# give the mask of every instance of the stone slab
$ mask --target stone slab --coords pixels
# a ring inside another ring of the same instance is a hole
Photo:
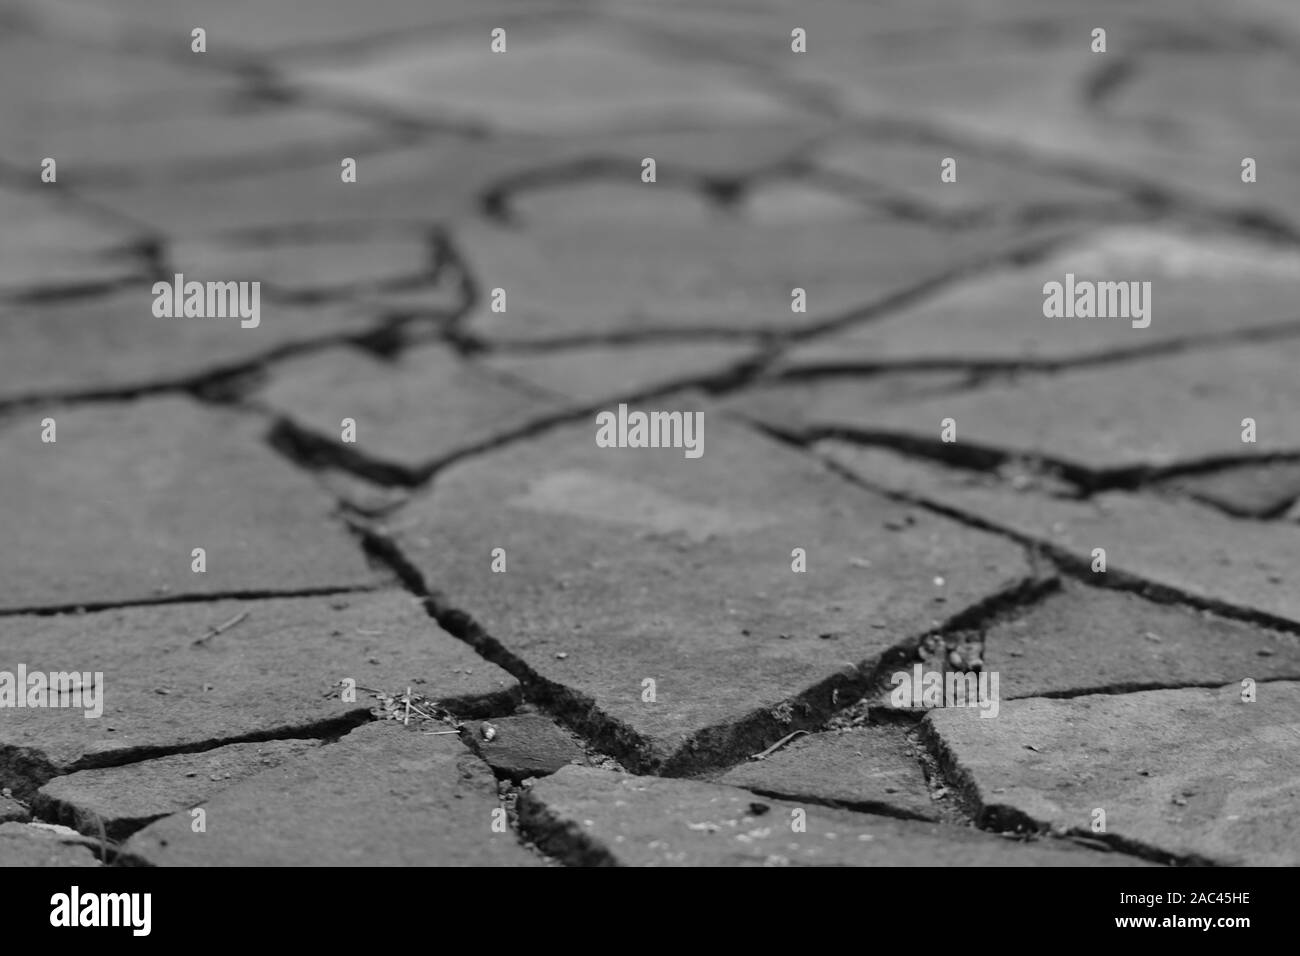
[[[277,764],[322,745],[318,739],[291,739],[229,745],[202,752],[181,754],[114,767],[78,771],[55,778],[40,788],[35,798],[37,812],[94,838],[103,833],[110,841],[121,842],[133,832],[162,817],[191,808],[214,794]]]
[[[926,718],[956,768],[982,802],[986,818],[1027,818],[1035,823],[1091,835],[1094,809],[1105,810],[1105,835],[1179,858],[1219,864],[1296,865],[1300,857],[1294,813],[1300,794],[1300,683],[1275,682],[1257,685],[1258,700],[1244,704],[1238,683],[1219,689],[1160,690],[1114,696],[1088,696],[1063,701],[1040,699],[1007,702],[993,721],[958,708],[935,710]]]
[[[376,121],[322,108],[265,103],[234,96],[187,100],[181,107],[154,111],[144,108],[126,113],[99,114],[83,113],[76,121],[42,125],[13,137],[3,147],[3,156],[13,164],[39,172],[44,156],[57,159],[60,182],[81,188],[92,182],[108,190],[125,183],[192,182],[198,179],[220,179],[243,170],[292,167],[294,156],[317,154],[342,157],[351,154],[350,144],[368,142],[373,146],[396,141],[394,133]]]
[[[1079,849],[1055,842],[1019,843],[966,828],[853,813],[848,811],[763,798],[741,789],[693,781],[627,775],[584,767],[567,767],[524,792],[519,802],[521,827],[538,845],[566,862],[581,865],[668,866],[1054,866],[1133,865],[1135,861],[1124,856]],[[805,832],[793,832],[797,810],[804,811]]]
[[[408,594],[392,593],[254,601],[224,601],[116,609],[84,615],[0,616],[0,638],[6,671],[102,673],[102,696],[77,708],[6,708],[0,720],[0,783],[23,795],[56,774],[98,768],[251,740],[322,735],[364,720],[376,704],[371,689],[393,695],[409,688],[465,715],[507,712],[518,698],[518,682],[439,628]],[[345,679],[356,681],[355,700],[343,701]]]
[[[435,258],[430,237],[418,229],[322,229],[309,227],[298,230],[288,229],[248,234],[240,233],[184,238],[168,246],[169,267],[197,280],[262,281],[265,291],[300,295],[310,293],[325,295],[341,291],[373,289],[430,275]]]
[[[185,398],[168,396],[133,402],[33,409],[8,421],[0,434],[0,481],[14,506],[0,568],[6,585],[0,608],[74,607],[192,595],[281,592],[374,585],[387,577],[369,564],[359,544],[331,516],[332,506],[310,480],[263,443],[267,423],[250,415],[204,407]],[[48,416],[56,422],[57,442],[43,444],[41,421]],[[194,548],[206,549],[206,572],[193,572]]]
[[[1175,476],[1158,483],[1158,487],[1189,496],[1239,517],[1272,518],[1285,511],[1300,495],[1300,461],[1278,461],[1227,467],[1207,472]]]
[[[505,137],[488,141],[446,133],[404,147],[376,142],[373,136],[357,136],[331,150],[302,154],[291,161],[238,170],[229,176],[132,183],[88,185],[82,192],[102,206],[172,236],[208,235],[215,231],[270,228],[311,224],[324,227],[370,224],[432,224],[445,218],[476,216],[479,212],[479,195],[503,179],[558,158],[569,158],[573,154],[562,142],[540,137]],[[357,160],[357,182],[342,183],[341,162],[344,157]],[[430,188],[439,183],[456,183],[456,189]]]
[[[787,113],[785,105],[772,95],[755,89],[723,64],[685,57],[608,24],[583,23],[564,29],[507,31],[507,53],[493,53],[488,29],[449,40],[440,37],[389,46],[369,56],[344,63],[305,64],[289,71],[290,80],[305,89],[370,100],[415,116],[472,120],[510,131],[552,134],[574,129],[643,127],[675,122],[695,125],[770,121]]]
[[[0,823],[14,822],[25,823],[30,820],[31,814],[28,807],[9,796],[0,795]]]
[[[756,357],[759,346],[745,342],[707,339],[688,343],[630,343],[626,345],[594,345],[552,350],[516,352],[500,351],[487,354],[479,360],[483,366],[553,394],[584,403],[606,402],[622,396],[636,396],[714,377],[724,377],[741,364]]]
[[[1094,548],[1106,549],[1107,572],[1127,575],[1132,581],[1168,590],[1186,599],[1228,607],[1291,627],[1300,624],[1300,600],[1295,597],[1293,556],[1296,545],[1296,528],[1291,524],[1241,521],[1191,502],[1167,501],[1153,495],[1107,492],[1082,501],[1051,497],[1029,487],[1021,491],[977,473],[949,469],[874,448],[863,448],[840,442],[818,443],[818,450],[872,486],[932,502],[1067,555],[1084,567],[1091,568]]]
[[[1133,225],[1104,228],[1063,246],[1039,261],[1000,267],[972,275],[894,313],[799,343],[782,357],[782,368],[807,369],[857,364],[951,360],[965,364],[1011,362],[1066,362],[1148,349],[1159,344],[1297,325],[1296,295],[1300,290],[1300,256],[1292,249],[1252,239],[1163,227]],[[1064,283],[1068,273],[1080,281],[1151,281],[1151,325],[1135,329],[1129,320],[1105,318],[1046,318],[1043,313],[1045,283]]]
[[[140,238],[139,233],[59,198],[55,186],[42,187],[38,182],[39,168],[33,175],[33,185],[22,190],[0,186],[0,298],[17,294],[73,289],[122,281],[144,275],[144,265],[129,247]]]
[[[444,460],[493,443],[558,414],[565,406],[561,400],[488,373],[463,359],[441,343],[410,348],[394,361],[384,361],[356,349],[336,348],[279,363],[269,384],[255,397],[258,402],[337,454],[361,457],[399,471],[402,475],[419,476]],[[356,421],[356,442],[343,442],[341,423],[345,417]]]
[[[92,867],[101,865],[94,855],[87,847],[67,841],[51,831],[25,823],[5,822],[0,824],[0,867]]]
[[[174,814],[139,831],[122,848],[128,857],[148,864],[166,866],[526,866],[541,862],[518,844],[512,831],[494,832],[494,812],[499,810],[496,781],[489,769],[454,737],[430,736],[388,721],[360,728],[339,741],[268,770],[205,801],[206,832],[193,833],[190,813]]]
[[[832,319],[1030,242],[1046,241],[1047,229],[1042,237],[995,229],[952,230],[862,212],[846,218],[836,202],[834,215],[772,214],[759,222],[675,200],[671,183],[642,184],[632,168],[624,186],[627,200],[587,202],[584,187],[566,186],[563,191],[584,211],[550,218],[534,216],[519,225],[466,224],[456,234],[470,268],[486,289],[501,288],[507,292],[507,311],[493,312],[487,297],[470,313],[467,330],[489,341],[536,343],[599,335],[665,334],[682,330],[785,333]],[[664,208],[641,220],[628,219],[620,210],[645,204],[648,189],[664,197]],[[792,313],[792,289],[806,289],[806,312]],[[594,191],[603,198],[611,191],[607,184]]]
[[[812,154],[810,161],[814,168],[835,174],[838,182],[850,187],[859,182],[871,194],[896,196],[938,213],[960,217],[987,215],[1007,216],[1035,210],[1119,209],[1119,194],[1113,190],[1044,171],[1028,164],[1008,162],[951,145],[923,144],[905,140],[889,140],[877,135],[852,134],[834,139]],[[954,182],[941,180],[941,165],[946,158],[956,159]]]
[[[278,352],[315,341],[365,333],[379,324],[369,309],[343,304],[296,306],[261,299],[258,326],[243,328],[240,319],[160,318],[153,316],[152,283],[143,282],[104,295],[69,300],[0,305],[0,400],[52,396],[83,395],[189,382],[204,376],[243,368]],[[186,278],[207,281],[211,273],[192,273]],[[239,281],[234,273],[226,273],[219,281]]]
[[[737,765],[718,778],[717,782],[796,802],[808,801],[891,816],[937,821],[924,773],[901,728],[885,725],[877,725],[838,732],[825,732],[799,738],[762,760],[752,760]]]
[[[1193,685],[1221,685],[1247,677],[1258,680],[1300,677],[1300,637],[1174,605],[1157,604],[1130,593],[1086,586],[1066,580],[1060,593],[1049,594],[1019,617],[994,623],[983,636],[983,669],[1000,673],[999,692],[1002,699],[1140,690]]]
[[[1150,358],[1137,365],[1123,363],[1038,375],[904,404],[862,408],[851,421],[840,417],[819,424],[902,435],[937,444],[946,417],[955,420],[957,450],[964,444],[1009,455],[1039,457],[1089,473],[1163,467],[1300,450],[1300,422],[1290,413],[1300,399],[1300,384],[1294,370],[1300,363],[1300,337],[1266,343],[1235,345]],[[1256,442],[1242,442],[1244,419],[1256,421]]]
[[[845,482],[804,455],[733,423],[690,394],[656,400],[653,409],[703,412],[705,452],[692,460],[679,449],[599,448],[594,419],[555,429],[445,468],[431,490],[387,518],[387,534],[451,607],[467,613],[486,634],[583,714],[599,708],[598,731],[629,727],[646,765],[754,752],[790,731],[792,721],[829,709],[830,684],[864,679],[855,669],[962,609],[1022,582],[1032,572],[1018,546],[925,514],[903,527],[903,508]],[[795,547],[806,550],[807,573],[792,571]],[[506,573],[492,572],[495,548],[505,551]],[[649,680],[656,682],[655,703],[642,698]],[[824,689],[813,698],[798,698],[815,686]]]
[[[523,2],[519,0],[446,0],[434,6],[417,0],[379,0],[359,19],[356,8],[343,0],[235,0],[216,8],[202,0],[118,0],[108,7],[93,0],[42,0],[25,4],[39,22],[75,37],[89,32],[95,39],[121,41],[147,35],[157,48],[174,41],[188,51],[190,30],[194,24],[207,23],[211,50],[232,55],[313,52],[346,52],[351,46],[366,47],[382,41],[433,32],[468,31],[467,21],[476,28],[474,35],[485,32],[488,20],[522,14],[554,15],[579,8],[577,4],[554,0]]]
[[[517,716],[469,722],[462,728],[462,738],[497,774],[516,781],[551,774],[570,763],[584,759],[584,751],[577,741],[548,718],[538,715],[524,714]]]

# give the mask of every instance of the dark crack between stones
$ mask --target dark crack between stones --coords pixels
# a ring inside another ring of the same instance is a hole
[[[178,604],[209,603],[231,600],[261,600],[373,593],[385,589],[383,584],[368,585],[345,585],[279,590],[252,589],[215,591],[210,593],[186,593],[113,601],[85,602],[57,605],[40,605],[12,608],[0,608],[0,617],[10,617],[23,615],[46,616],[87,613],[108,610]]]

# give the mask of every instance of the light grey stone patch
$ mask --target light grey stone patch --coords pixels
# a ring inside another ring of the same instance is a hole
[[[817,444],[817,451],[848,470],[870,486],[932,503],[1067,556],[1080,567],[1092,569],[1095,548],[1105,548],[1108,574],[1126,575],[1130,582],[1162,588],[1187,600],[1276,622],[1289,629],[1300,623],[1300,603],[1293,584],[1294,527],[1290,524],[1242,521],[1192,502],[1170,501],[1151,495],[1107,491],[1082,501],[1048,495],[1030,480],[1019,490],[993,477],[907,458],[891,451],[830,441]]]
[[[673,866],[1054,866],[1135,865],[1138,861],[1115,854],[1097,853],[1050,841],[1022,844],[966,828],[876,816],[758,796],[746,790],[696,781],[628,775],[572,765],[536,784],[520,798],[521,828],[543,848],[567,862],[582,865]],[[796,833],[791,824],[800,819],[805,831]]]
[[[41,788],[35,798],[38,811],[47,819],[52,817],[92,838],[102,835],[116,842],[156,819],[194,807],[209,796],[286,759],[321,745],[319,740],[304,739],[234,744],[194,754],[186,753],[114,767],[84,770],[56,777]]]
[[[99,296],[59,301],[0,305],[0,400],[127,391],[160,385],[176,384],[253,365],[284,350],[334,338],[364,334],[380,326],[375,310],[358,304],[338,303],[307,306],[260,300],[258,326],[244,329],[241,318],[156,317],[151,283],[145,281]],[[204,282],[215,273],[199,271],[185,278]],[[237,273],[216,273],[232,278]]]
[[[0,632],[8,662],[25,664],[29,672],[74,672],[95,674],[101,716],[86,718],[86,708],[12,708],[0,724],[0,783],[25,795],[57,774],[255,739],[316,736],[365,720],[378,703],[374,692],[400,696],[407,689],[465,715],[509,712],[519,695],[518,682],[439,628],[412,596],[399,592],[374,594],[253,601],[222,601],[125,608],[80,615],[0,616]],[[167,771],[170,764],[114,770],[121,780]],[[90,802],[112,814],[131,815],[96,800]],[[128,788],[118,793],[123,803],[135,806]],[[152,789],[161,801],[170,790]]]
[[[86,846],[65,839],[52,830],[26,823],[5,822],[0,824],[0,867],[90,867],[99,866],[100,862]]]
[[[541,861],[520,846],[509,827],[493,830],[494,819],[506,820],[492,772],[455,737],[431,736],[389,721],[361,727],[337,742],[271,768],[205,801],[207,832],[193,832],[190,813],[179,813],[154,823],[134,835],[123,847],[124,855],[154,866],[526,866]]]
[[[882,318],[853,325],[797,344],[781,357],[778,370],[803,370],[856,363],[916,362],[946,360],[956,363],[1065,362],[1138,351],[1178,340],[1241,334],[1295,324],[1294,302],[1300,287],[1300,256],[1292,250],[1259,241],[1141,226],[1111,227],[1081,238],[1031,265],[1009,265],[973,275]],[[1046,283],[1064,283],[1067,272],[1082,281],[1151,281],[1152,314],[1150,326],[1141,329],[1122,319],[1048,318],[1043,313]]]
[[[13,506],[7,522],[7,540],[0,563],[7,586],[2,605],[12,609],[88,606],[204,594],[254,593],[373,586],[387,577],[368,562],[360,545],[332,515],[333,504],[302,474],[265,444],[266,422],[254,416],[202,406],[186,398],[169,396],[130,402],[42,408],[39,414],[11,418],[0,431],[0,479]],[[42,419],[55,419],[57,442],[41,442]],[[203,548],[206,571],[195,572],[195,548]]]
[[[762,122],[789,115],[787,107],[773,95],[758,91],[726,66],[706,60],[689,60],[647,45],[632,33],[604,24],[583,23],[566,30],[507,30],[508,53],[492,53],[486,31],[477,42],[449,42],[443,38],[417,39],[344,64],[308,63],[289,69],[289,79],[305,89],[364,98],[420,116],[482,121],[505,130],[536,133],[603,128],[642,127],[668,121],[727,123]]]
[[[1219,864],[1296,865],[1300,855],[1293,815],[1299,793],[1300,683],[1274,682],[1258,685],[1256,702],[1244,703],[1238,682],[1218,689],[1157,690],[1116,696],[1092,696],[1061,700],[1034,699],[1005,702],[996,720],[984,720],[959,708],[935,710],[926,718],[956,770],[978,797],[987,818],[1028,819],[1036,824],[1091,835],[1095,809],[1105,810],[1105,834],[1176,858],[1209,861]]]

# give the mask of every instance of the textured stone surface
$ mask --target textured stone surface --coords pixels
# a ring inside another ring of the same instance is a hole
[[[324,227],[363,222],[371,225],[429,223],[444,216],[464,216],[478,212],[479,193],[503,178],[570,154],[562,144],[535,138],[504,138],[487,143],[448,135],[410,146],[386,147],[371,136],[358,136],[328,152],[305,154],[291,164],[241,170],[239,175],[217,177],[203,176],[181,181],[144,181],[137,183],[88,185],[83,192],[103,206],[173,235],[205,235],[218,230],[252,229],[313,224]],[[342,183],[340,162],[345,157],[357,159],[357,182]],[[430,183],[457,183],[456,189],[430,188]]]
[[[718,782],[793,801],[810,801],[892,816],[933,820],[937,818],[921,767],[901,729],[883,724],[839,732],[826,732],[799,738],[780,750],[760,760],[739,764],[720,777]]]
[[[692,781],[624,775],[590,768],[568,767],[534,785],[520,800],[521,827],[544,848],[567,862],[591,865],[672,866],[925,866],[998,865],[1069,866],[1124,864],[1130,860],[1052,842],[1022,845],[964,828],[853,813],[847,811],[762,798],[742,789]],[[794,810],[805,811],[806,832],[793,832]]]
[[[0,43],[0,111],[6,122],[6,140],[0,151],[12,163],[37,167],[44,156],[53,156],[68,173],[78,178],[84,171],[84,161],[66,163],[59,149],[49,148],[32,153],[30,148],[54,144],[78,128],[111,133],[112,124],[131,124],[147,118],[155,121],[182,114],[198,102],[210,102],[233,95],[241,86],[235,78],[216,71],[187,69],[175,63],[127,54],[91,44],[74,44],[24,28],[21,20],[8,22]],[[51,9],[49,4],[30,4],[29,10]]]
[[[859,115],[909,116],[913,122],[938,125],[959,135],[994,142],[1011,142],[1058,155],[1084,148],[1095,157],[1098,149],[1089,138],[1097,132],[1079,100],[1079,92],[1099,64],[1088,48],[1088,29],[1078,29],[1071,44],[1026,43],[986,25],[983,30],[963,30],[950,20],[927,37],[925,58],[901,55],[906,48],[898,44],[893,53],[862,63],[862,52],[843,37],[824,55],[793,58],[793,71],[799,78],[838,87],[836,100]],[[950,7],[936,15],[951,17]]]
[[[560,400],[497,377],[470,364],[442,344],[410,348],[395,362],[387,362],[355,349],[339,348],[283,362],[266,389],[257,395],[260,402],[339,454],[356,455],[416,475],[445,459],[487,445],[555,415],[564,407]],[[356,421],[356,443],[343,443],[341,423],[345,417]]]
[[[539,3],[516,0],[445,0],[434,6],[417,0],[379,0],[367,8],[365,18],[358,19],[356,7],[342,0],[233,0],[216,8],[200,0],[115,0],[110,5],[88,0],[21,0],[24,11],[39,23],[78,35],[78,28],[98,38],[127,39],[145,32],[161,40],[180,44],[188,51],[191,25],[201,22],[208,24],[211,49],[233,49],[236,53],[284,51],[344,45],[377,37],[395,36],[458,25],[475,16],[492,17],[531,11],[555,15],[574,5],[555,0]]]
[[[1300,496],[1300,462],[1280,461],[1231,467],[1203,473],[1180,475],[1163,481],[1159,485],[1177,493],[1187,495],[1236,515],[1245,517],[1270,518],[1282,512]]]
[[[525,714],[517,716],[470,722],[465,726],[462,739],[500,775],[516,781],[551,774],[570,763],[584,758],[584,752],[572,736],[562,730],[545,716]]]
[[[1051,594],[1021,616],[994,624],[983,637],[983,668],[1000,673],[999,693],[1002,699],[1097,692],[1124,692],[1178,685],[1219,685],[1247,677],[1257,679],[1300,678],[1300,638],[1177,606],[1156,604],[1125,592],[1087,587],[1067,581],[1061,593]]]
[[[27,822],[31,816],[29,808],[10,797],[0,795],[0,823],[14,822],[23,823]]]
[[[1291,186],[1300,172],[1300,151],[1286,131],[1300,121],[1300,107],[1284,91],[1300,79],[1300,71],[1292,58],[1278,51],[1264,52],[1256,46],[1235,56],[1199,57],[1176,51],[1147,57],[1143,65],[1107,104],[1106,117],[1112,127],[1160,130],[1155,142],[1141,141],[1117,151],[1116,158],[1128,168],[1149,173],[1158,162],[1162,182],[1186,192],[1224,205],[1260,211],[1300,224],[1300,202]],[[1241,179],[1242,159],[1247,155],[1257,160],[1257,182],[1244,184]]]
[[[256,738],[310,736],[362,720],[376,703],[370,690],[396,694],[408,687],[461,713],[506,712],[519,692],[515,680],[440,629],[408,594],[392,593],[257,601],[228,601],[119,609],[84,615],[0,617],[0,644],[6,648],[6,669],[25,663],[28,672],[102,672],[102,717],[86,718],[82,708],[13,708],[0,724],[0,783],[22,793],[62,773]],[[344,679],[356,680],[355,701],[342,701]],[[211,631],[235,621],[219,634]]]
[[[91,286],[143,275],[143,266],[128,247],[139,237],[133,231],[66,201],[61,201],[52,191],[42,195],[37,184],[23,190],[0,187],[0,297],[15,293]]]
[[[1238,683],[1219,689],[1160,690],[1116,696],[1092,696],[1063,701],[1037,699],[1005,703],[997,720],[986,720],[957,708],[933,711],[927,718],[954,765],[980,800],[987,816],[1013,820],[1021,815],[1038,824],[1090,833],[1094,809],[1105,809],[1106,835],[1176,857],[1209,860],[1220,864],[1295,865],[1300,858],[1294,814],[1299,793],[1300,683],[1278,682],[1258,685],[1256,702],[1243,703]]]
[[[388,863],[527,861],[528,834],[493,828],[519,795],[505,780],[542,772],[532,828],[564,862],[1045,862],[1044,853],[1111,866],[1148,858],[1259,863],[1292,852],[1274,833],[1295,798],[1279,754],[1290,725],[1220,739],[1197,708],[1150,711],[1203,750],[1121,719],[1089,732],[1128,764],[1073,756],[1032,780],[1018,751],[1015,806],[984,802],[990,824],[1053,827],[1096,780],[1116,785],[1123,827],[1024,844],[957,826],[979,811],[916,745],[919,711],[878,724],[881,682],[905,665],[997,671],[1003,704],[1075,704],[1097,690],[1137,707],[1147,690],[1231,685],[1249,675],[1266,695],[1297,680],[1295,394],[1300,157],[1300,13],[1293,0],[874,0],[812,1],[463,0],[0,0],[0,668],[102,669],[106,714],[90,721],[72,709],[0,709],[0,782],[24,805],[37,790],[101,781],[126,807],[80,792],[46,815],[104,812],[118,835],[161,812],[137,862]],[[152,282],[178,271],[192,279],[262,281],[262,325],[152,317]],[[705,411],[704,454],[597,447],[595,413],[623,402],[640,411]],[[1043,317],[1043,285],[1065,278],[1152,282],[1152,323]],[[334,743],[407,690],[504,728],[491,742],[384,723]],[[1126,783],[1149,746],[1163,780],[1231,761],[1224,812]],[[726,774],[810,804],[816,849],[770,823],[778,797],[708,785]],[[588,763],[665,775],[625,794],[559,760],[568,730]],[[237,782],[226,760],[287,738],[320,740],[306,752]],[[216,807],[202,836],[188,829],[195,800]],[[798,730],[815,732],[757,762],[747,760]],[[44,417],[58,419],[59,443],[39,443]],[[1095,547],[1109,552],[1106,576],[1087,571]],[[341,442],[341,419],[357,418],[359,443]],[[40,182],[44,157],[58,158],[58,182]],[[957,419],[957,445],[938,440],[945,417]],[[357,701],[338,700],[343,676],[359,683]],[[1258,421],[1258,444],[1239,441],[1246,417]],[[190,571],[193,548],[206,548],[207,574]],[[495,28],[508,31],[508,54],[490,51]],[[1242,158],[1257,161],[1258,182],[1241,182]],[[940,160],[952,156],[958,181],[941,183]]]
[[[501,352],[481,359],[484,366],[545,391],[584,403],[606,401],[622,396],[636,396],[690,381],[725,376],[757,354],[757,346],[738,342],[702,340],[694,343],[672,344],[639,343],[626,346],[597,345],[536,352]]]
[[[901,434],[938,444],[943,420],[950,417],[956,421],[956,443],[1045,458],[1096,471],[1182,463],[1300,449],[1300,422],[1290,413],[1300,399],[1300,383],[1293,371],[1300,362],[1300,338],[1198,351],[1144,360],[1140,376],[1121,364],[1044,375],[904,404],[862,408],[854,419],[829,418],[819,424]],[[1256,420],[1256,443],[1242,442],[1243,419]]]
[[[1064,361],[1146,349],[1159,343],[1296,324],[1295,300],[1300,287],[1300,256],[1292,249],[1255,240],[1161,228],[1131,226],[1106,229],[1064,246],[1041,261],[996,269],[968,277],[877,321],[865,322],[797,345],[786,353],[782,363],[791,368],[948,359],[965,362]],[[1122,319],[1046,318],[1043,313],[1045,283],[1064,281],[1068,272],[1081,281],[1151,281],[1152,322],[1144,329]]]
[[[188,182],[198,175],[217,178],[245,169],[257,169],[299,154],[350,155],[348,145],[359,141],[382,142],[393,137],[375,122],[323,109],[249,103],[232,97],[205,103],[192,103],[157,114],[149,111],[131,112],[129,116],[88,113],[54,128],[43,126],[5,145],[3,156],[17,164],[38,169],[45,155],[57,158],[60,182],[99,182],[106,188],[125,182]]]
[[[499,809],[494,776],[461,742],[446,736],[429,736],[389,721],[360,728],[337,742],[266,771],[204,802],[207,832],[192,833],[190,813],[181,813],[158,821],[133,836],[124,847],[124,854],[154,865],[215,866],[522,866],[538,861],[519,846],[511,832],[493,832],[493,815]]]
[[[750,87],[741,76],[710,60],[686,61],[669,50],[647,46],[623,30],[581,26],[561,31],[507,31],[507,53],[492,53],[488,29],[451,43],[436,38],[388,48],[379,55],[344,65],[305,66],[291,72],[291,79],[305,88],[369,99],[416,115],[484,121],[507,130],[552,133],[592,127],[652,126],[667,120],[696,124],[771,120],[785,112],[780,100]]]
[[[1019,492],[970,472],[961,472],[904,458],[890,452],[831,442],[819,444],[820,450],[871,485],[930,500],[1066,554],[1090,568],[1095,547],[1105,548],[1108,572],[1126,575],[1196,600],[1228,605],[1275,618],[1291,626],[1300,623],[1300,600],[1296,596],[1292,555],[1296,546],[1296,529],[1290,525],[1242,521],[1193,503],[1168,502],[1152,496],[1109,491],[1084,502],[1048,497],[1031,490]]]
[[[1113,191],[1058,175],[1050,175],[1025,164],[1016,164],[949,146],[884,140],[879,137],[856,135],[835,140],[813,154],[813,162],[818,169],[843,178],[868,196],[896,196],[936,212],[960,217],[1001,216],[1033,210],[1085,208],[1117,204],[1118,197]],[[954,182],[941,181],[941,165],[946,158],[956,159]]]
[[[66,840],[46,829],[18,822],[0,822],[0,867],[91,867],[101,865],[92,852],[86,847]]]
[[[390,229],[363,233],[354,228],[347,230],[308,230],[296,233],[292,230],[250,235],[232,234],[182,240],[168,247],[169,265],[189,278],[261,281],[266,291],[330,293],[346,289],[367,290],[430,274],[434,257],[429,238],[417,229]]]
[[[787,434],[804,435],[818,434],[826,429],[862,430],[866,427],[876,409],[893,404],[907,407],[965,387],[970,379],[966,372],[924,370],[862,376],[829,375],[797,379],[762,379],[727,396],[722,403],[729,413]]]
[[[341,305],[302,307],[261,300],[259,325],[244,329],[239,319],[158,318],[153,315],[151,283],[141,283],[113,293],[55,303],[0,305],[0,400],[47,395],[75,395],[181,382],[247,365],[277,351],[314,340],[366,332],[378,324],[376,318],[361,307]],[[224,273],[222,281],[240,281]]]
[[[260,441],[267,425],[254,417],[205,408],[177,396],[121,404],[41,409],[7,421],[0,432],[0,481],[13,504],[0,565],[7,585],[0,605],[9,608],[61,607],[197,594],[227,594],[369,585],[383,580],[348,533],[330,519],[330,504],[307,479]],[[57,443],[41,442],[43,417],[56,419]],[[192,572],[193,548],[206,550],[206,572]]]
[[[747,178],[798,159],[833,128],[833,123],[820,116],[786,114],[775,120],[702,126],[676,123],[648,131],[636,129],[572,131],[563,138],[576,155],[594,156],[613,161],[608,166],[611,177],[619,177],[623,169],[632,169],[639,177],[640,163],[647,156],[653,156],[664,180],[684,176],[705,176],[720,180]]]
[[[783,225],[790,226],[814,223],[849,222],[862,217],[871,204],[848,201],[844,190],[832,189],[798,180],[769,180],[747,188],[734,207],[745,222],[766,226]]]
[[[38,812],[47,819],[52,818],[93,838],[103,833],[109,840],[120,841],[154,820],[193,807],[212,795],[281,762],[322,745],[319,740],[301,739],[234,744],[194,754],[182,754],[115,767],[79,771],[52,779],[38,791],[35,801]]]
[[[389,519],[398,547],[439,591],[542,678],[570,688],[646,741],[649,760],[694,759],[681,749],[704,728],[749,720],[777,739],[794,718],[828,706],[830,688],[793,708],[777,706],[826,680],[857,680],[854,669],[940,620],[1023,580],[1030,570],[1017,546],[924,514],[900,532],[902,508],[852,486],[796,452],[733,424],[689,395],[675,395],[654,404],[664,410],[704,410],[704,454],[688,460],[679,449],[597,448],[594,420],[558,429],[445,469],[427,496],[414,500]],[[808,573],[792,572],[792,549],[806,549]],[[729,745],[724,735],[697,741],[700,754]],[[507,573],[492,573],[492,549],[505,549]],[[656,681],[656,703],[643,700],[646,680]],[[739,747],[758,742],[738,732]]]
[[[596,334],[634,334],[657,330],[699,329],[785,332],[862,307],[1015,244],[1010,233],[984,230],[949,230],[862,213],[848,218],[774,216],[772,221],[754,223],[716,211],[710,214],[664,196],[664,205],[643,220],[629,220],[622,211],[630,203],[645,203],[644,189],[669,194],[669,184],[640,185],[631,169],[623,201],[587,200],[579,187],[565,190],[582,212],[554,217],[531,216],[520,227],[490,226],[465,227],[458,235],[469,263],[486,287],[507,289],[507,311],[492,313],[486,300],[473,311],[468,329],[489,340],[533,342]],[[792,289],[807,290],[806,313],[792,313]]]

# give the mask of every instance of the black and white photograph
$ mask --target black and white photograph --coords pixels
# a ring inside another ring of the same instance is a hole
[[[1251,900],[1225,879],[1184,895],[1162,881],[1171,869],[1245,872],[1300,864],[1300,1],[1272,0],[0,0],[0,866],[66,870],[36,923],[149,935],[147,898],[117,904],[97,889],[157,868],[1021,868],[1117,871],[1088,909],[1112,938],[1172,927],[1233,947],[1250,940]]]

